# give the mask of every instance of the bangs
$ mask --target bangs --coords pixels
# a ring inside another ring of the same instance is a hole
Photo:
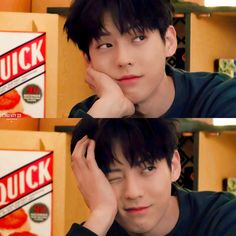
[[[102,35],[109,33],[105,25],[106,24],[105,20],[106,16],[110,16],[115,26],[121,34],[132,32],[136,33],[137,32],[142,33],[146,30],[151,30],[159,29],[161,34],[167,30],[165,29],[169,26],[170,22],[163,19],[163,9],[169,10],[168,8],[159,6],[159,7],[150,0],[149,5],[143,0],[129,0],[125,1],[117,0],[103,0],[103,4],[99,5],[95,8],[88,5],[87,9],[84,10],[84,12],[88,12],[88,8],[90,8],[91,15],[86,16],[90,18],[89,25],[85,24],[87,32],[91,34],[87,37],[90,45],[93,39],[98,40]],[[165,5],[163,2],[159,4]]]
[[[131,167],[135,166],[139,166],[142,164],[152,164],[159,160],[166,158],[169,165],[173,152],[176,147],[175,139],[170,147],[170,140],[166,139],[167,138],[162,135],[166,133],[165,130],[159,130],[163,127],[159,126],[157,131],[150,123],[150,119],[148,122],[142,119],[136,119],[131,122],[123,120],[115,119],[111,119],[113,120],[104,123],[101,127],[102,132],[97,133],[95,137],[96,145],[95,154],[98,165],[104,173],[110,172],[109,166],[115,162],[119,162],[119,158],[116,153],[117,147],[120,148],[123,155],[128,162]],[[156,132],[159,132],[158,136]]]
[[[132,32],[139,32],[143,33],[147,31],[159,30],[163,41],[168,26],[172,24],[172,20],[174,9],[170,0],[94,0],[73,0],[70,11],[64,26],[67,33],[68,39],[72,39],[83,52],[89,54],[89,47],[94,39],[98,40],[103,35],[108,33],[106,27],[105,17],[106,15],[110,16],[115,26],[121,34]]]
[[[136,5],[131,1],[106,1],[105,0],[106,4],[103,9],[105,10],[102,13],[100,25],[103,26],[98,30],[99,34],[100,34],[104,32],[108,33],[105,27],[105,21],[104,23],[105,16],[110,16],[115,26],[121,34],[128,33],[131,31],[140,32],[144,32],[145,29],[149,29],[149,25],[147,23],[148,20],[140,14],[142,13],[140,7],[143,4],[136,4]]]

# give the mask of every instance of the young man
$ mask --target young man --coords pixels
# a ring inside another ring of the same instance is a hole
[[[172,56],[175,52],[177,47],[176,32],[172,25],[173,7],[170,0],[74,0],[68,18],[64,26],[69,38],[73,40],[84,53],[88,64],[86,81],[94,91],[96,95],[88,98],[84,101],[74,106],[70,113],[69,117],[84,117],[89,116],[103,118],[140,116],[145,117],[216,117],[236,117],[236,80],[230,80],[226,76],[215,73],[189,73],[172,68],[166,64],[166,58]]]
[[[83,225],[73,224],[67,236],[139,236],[161,236],[165,235],[182,236],[200,236],[204,235],[211,236],[234,236],[236,231],[236,197],[230,193],[202,192],[196,192],[186,191],[173,183],[179,178],[181,169],[179,154],[177,150],[177,140],[176,129],[173,121],[162,119],[83,119],[74,130],[71,147],[72,153],[72,167],[78,183],[79,188],[91,212],[89,217]]]

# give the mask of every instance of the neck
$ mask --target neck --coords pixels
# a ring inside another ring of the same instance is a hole
[[[174,82],[173,81],[171,77],[165,75],[165,77],[148,98],[137,105],[137,110],[145,116],[143,117],[154,118],[159,117],[166,113],[171,106],[174,100],[175,94]]]

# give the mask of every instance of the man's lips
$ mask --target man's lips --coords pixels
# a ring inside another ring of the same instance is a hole
[[[143,207],[128,208],[125,209],[125,211],[129,214],[138,214],[143,213],[151,206],[141,206]]]
[[[120,82],[123,82],[136,80],[142,77],[143,76],[133,75],[126,75],[128,76],[124,76],[117,80]]]

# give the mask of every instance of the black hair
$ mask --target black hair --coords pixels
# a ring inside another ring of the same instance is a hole
[[[104,173],[108,173],[110,171],[109,166],[116,161],[118,161],[116,156],[115,149],[116,145],[120,145],[120,147],[124,156],[127,160],[131,167],[143,164],[152,164],[159,160],[166,159],[169,168],[171,168],[171,163],[174,151],[177,147],[178,138],[177,135],[176,121],[171,119],[158,118],[154,119],[135,118],[129,119],[125,118],[115,119],[82,119],[76,126],[73,132],[71,146],[71,152],[73,152],[75,145],[80,139],[86,135],[91,139],[95,140],[96,144],[95,149],[95,157],[99,167]]]
[[[161,37],[164,41],[165,34],[168,26],[172,24],[172,20],[174,12],[174,8],[170,0],[74,0],[71,5],[67,19],[64,26],[64,30],[67,32],[68,40],[71,39],[89,58],[89,47],[93,39],[99,39],[100,37],[106,30],[104,26],[104,13],[110,13],[115,25],[121,34],[127,33],[131,30],[139,32],[143,32],[146,30],[159,30]]]

